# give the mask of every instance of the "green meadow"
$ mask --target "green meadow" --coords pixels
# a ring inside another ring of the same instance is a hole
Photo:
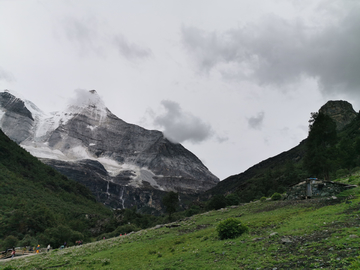
[[[341,194],[337,197],[294,201],[287,200],[279,201],[258,201],[207,212],[167,224],[125,235],[60,250],[53,250],[47,253],[0,262],[0,270],[19,269],[360,269],[360,263],[359,239],[360,233],[360,201],[357,197],[359,187]],[[219,222],[230,217],[237,218],[249,227],[249,231],[237,238],[220,240],[215,228]]]

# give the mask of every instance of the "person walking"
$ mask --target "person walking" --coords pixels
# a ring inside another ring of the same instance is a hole
[[[47,247],[47,251],[48,253],[51,247],[49,243]]]
[[[14,246],[11,253],[11,258],[14,258],[15,256],[15,251],[16,253],[15,248]]]

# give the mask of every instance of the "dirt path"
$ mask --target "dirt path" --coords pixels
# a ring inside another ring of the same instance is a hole
[[[37,254],[35,253],[30,253],[26,254],[22,255],[23,254],[13,257],[15,258],[0,259],[0,263],[16,259],[23,258],[28,256],[32,256]]]

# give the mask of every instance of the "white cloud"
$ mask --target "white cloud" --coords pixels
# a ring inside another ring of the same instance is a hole
[[[195,116],[188,112],[184,112],[181,108],[179,104],[173,101],[167,100],[163,100],[161,103],[165,109],[165,113],[155,116],[154,121],[155,125],[164,128],[164,134],[170,141],[181,143],[187,141],[194,143],[199,143],[211,137],[214,133],[210,125],[210,124],[205,123],[199,118]]]

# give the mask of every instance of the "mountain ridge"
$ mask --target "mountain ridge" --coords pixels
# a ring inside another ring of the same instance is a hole
[[[264,160],[252,166],[243,172],[228,177],[223,180],[216,186],[204,192],[201,196],[202,200],[207,200],[216,195],[221,195],[238,194],[239,198],[241,202],[247,202],[264,197],[269,197],[275,192],[285,193],[288,187],[301,181],[309,177],[315,177],[307,172],[303,165],[303,160],[307,151],[307,137],[296,146],[279,154]],[[318,112],[310,114],[314,115],[321,113],[328,115],[335,122],[340,144],[342,140],[346,140],[350,138],[350,145],[345,152],[350,152],[352,148],[357,148],[356,135],[358,138],[360,148],[360,124],[359,113],[356,113],[352,106],[349,102],[341,100],[330,100],[320,108]],[[350,169],[341,167],[340,162],[335,160],[333,167],[343,171],[350,171]],[[339,149],[336,157],[344,155],[344,149]]]

